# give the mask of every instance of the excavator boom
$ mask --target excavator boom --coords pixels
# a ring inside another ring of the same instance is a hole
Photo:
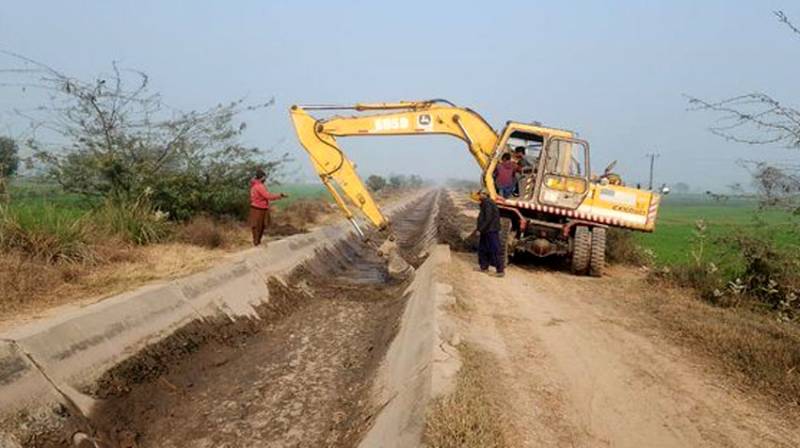
[[[390,103],[361,103],[350,106],[322,105],[292,106],[290,113],[299,140],[308,153],[318,174],[338,205],[363,238],[364,234],[357,224],[351,207],[359,209],[368,220],[379,229],[386,229],[388,223],[369,191],[356,173],[354,165],[341,150],[336,141],[336,137],[361,136],[384,136],[441,134],[454,136],[464,141],[479,166],[485,170],[491,162],[498,138],[497,134],[480,115],[466,108],[460,108],[442,100]],[[353,116],[334,116],[320,121],[308,114],[307,110],[351,110],[359,112],[378,112],[369,115]]]

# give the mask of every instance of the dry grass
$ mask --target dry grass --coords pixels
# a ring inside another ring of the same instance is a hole
[[[13,252],[4,252],[0,260],[0,323],[31,317],[53,307],[70,303],[83,304],[90,303],[111,295],[130,290],[152,281],[179,277],[203,270],[216,263],[231,252],[182,243],[171,243],[146,246],[121,245],[118,241],[95,246],[95,251],[103,262],[94,264],[70,263],[49,263]]]
[[[426,421],[425,444],[432,448],[498,448],[510,446],[502,430],[502,415],[498,404],[493,397],[498,396],[489,389],[493,382],[493,373],[490,367],[495,364],[488,359],[491,355],[465,343],[458,345],[463,364],[458,376],[456,388],[453,394],[440,398],[434,403]]]
[[[306,232],[323,221],[325,217],[336,211],[328,202],[318,199],[313,200],[301,200],[295,201],[284,207],[272,211],[272,220],[271,224],[267,230],[267,235],[279,236],[283,236]]]
[[[205,216],[200,216],[179,227],[176,233],[176,241],[211,249],[225,248],[237,245],[242,242],[239,236],[242,232],[242,228],[239,224],[229,221],[223,221]]]
[[[665,284],[653,285],[639,285],[641,297],[640,304],[647,313],[655,317],[658,326],[662,327],[670,338],[711,360],[723,371],[748,387],[798,411],[800,404],[800,326],[792,323],[779,322],[774,315],[742,307],[721,308],[710,304],[697,297],[693,291],[672,288]]]
[[[53,205],[19,206],[12,208],[0,204],[0,324],[32,317],[45,310],[68,303],[84,304],[158,280],[179,277],[205,269],[233,250],[250,246],[250,231],[246,223],[215,219],[201,216],[185,224],[170,223],[157,216],[145,203],[119,207],[109,203],[95,211],[71,210]],[[272,237],[302,232],[334,214],[329,204],[321,200],[299,200],[276,212],[274,222],[283,227],[283,232],[267,229],[267,235]]]

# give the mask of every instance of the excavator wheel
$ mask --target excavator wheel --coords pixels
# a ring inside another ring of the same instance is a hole
[[[606,234],[606,228],[600,227],[596,227],[592,229],[591,240],[591,253],[589,271],[591,276],[598,277],[602,277],[605,267]]]
[[[507,267],[514,253],[514,249],[516,236],[514,232],[512,220],[508,218],[500,218],[500,230],[499,234],[500,246],[500,258],[503,262]]]
[[[584,275],[589,268],[592,248],[592,234],[588,226],[576,226],[573,244],[573,250],[571,262],[571,270],[573,274],[580,275]]]

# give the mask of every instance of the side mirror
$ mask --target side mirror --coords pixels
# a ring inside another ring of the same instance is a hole
[[[665,186],[663,186],[660,191],[661,191],[661,194],[666,195],[668,195],[670,192],[671,191],[669,187]]]

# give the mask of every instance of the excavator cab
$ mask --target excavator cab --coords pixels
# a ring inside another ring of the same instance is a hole
[[[589,192],[589,155],[588,142],[573,138],[572,132],[550,128],[545,128],[535,124],[508,122],[502,134],[493,160],[485,174],[487,183],[503,153],[512,152],[519,148],[524,148],[525,166],[519,176],[518,189],[513,199],[539,205],[545,205],[571,209],[577,208]]]
[[[582,203],[589,191],[589,152],[588,143],[577,139],[561,137],[554,137],[548,140],[542,162],[542,169],[543,175],[539,182],[537,197],[538,203],[574,210]]]

